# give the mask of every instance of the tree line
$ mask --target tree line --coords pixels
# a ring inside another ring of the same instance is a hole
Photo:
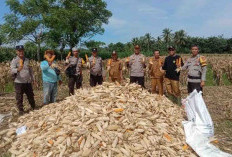
[[[178,53],[189,53],[190,46],[194,44],[199,45],[201,53],[232,53],[232,38],[224,38],[223,35],[219,36],[205,37],[193,37],[188,35],[183,29],[175,32],[168,28],[163,29],[160,36],[154,38],[150,33],[146,33],[144,36],[132,38],[130,42],[125,43],[119,42],[106,45],[104,42],[91,40],[96,34],[103,34],[104,32],[103,24],[108,24],[108,20],[113,15],[110,11],[106,9],[107,5],[103,0],[38,0],[26,0],[22,1],[16,0],[6,0],[6,4],[10,9],[12,11],[4,16],[4,23],[0,27],[0,62],[12,59],[15,55],[13,47],[17,43],[21,42],[25,43],[25,53],[28,58],[40,61],[42,59],[44,51],[47,49],[51,49],[55,50],[58,59],[64,59],[73,46],[77,46],[81,49],[81,58],[86,54],[91,55],[90,49],[96,46],[99,50],[99,55],[104,59],[109,58],[112,51],[117,51],[120,58],[126,57],[132,54],[134,45],[140,45],[143,54],[150,57],[155,49],[160,50],[161,54],[167,54],[167,47],[171,45],[176,47]],[[11,45],[11,49],[10,47],[6,45]]]

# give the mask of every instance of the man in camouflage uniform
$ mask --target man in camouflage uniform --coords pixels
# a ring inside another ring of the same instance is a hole
[[[73,56],[68,55],[66,58],[66,64],[69,71],[69,81],[68,85],[69,89],[69,95],[74,95],[74,87],[76,84],[76,88],[79,89],[82,87],[83,76],[82,75],[82,68],[84,63],[85,63],[83,59],[79,57],[79,52],[77,48],[72,48],[72,52]]]
[[[118,60],[118,56],[116,52],[114,50],[111,56],[112,58],[108,60],[107,66],[107,70],[109,73],[109,77],[112,82],[116,82],[121,83],[122,75],[122,64],[120,60]]]
[[[151,92],[154,93],[156,92],[156,88],[158,85],[158,93],[159,95],[163,95],[163,81],[164,71],[160,69],[163,65],[164,61],[160,56],[160,54],[159,50],[155,50],[154,53],[154,57],[150,58],[149,63],[149,68],[151,80]]]
[[[170,55],[165,58],[164,66],[163,64],[162,69],[166,71],[165,78],[166,89],[168,94],[168,97],[180,106],[181,106],[181,93],[179,87],[179,79],[180,73],[177,69],[184,65],[183,62],[182,58],[178,55],[176,55],[176,52],[174,47],[172,46],[171,45],[168,49],[169,54]]]
[[[18,45],[20,46],[16,46],[16,49],[17,57],[14,58],[11,63],[11,72],[14,79],[14,83],[16,95],[17,106],[19,110],[19,114],[21,115],[24,113],[23,104],[23,94],[25,93],[27,96],[28,101],[32,108],[33,109],[35,109],[35,103],[33,90],[32,86],[32,82],[35,83],[33,73],[31,65],[30,67],[29,59],[25,58],[24,55],[24,46],[22,45]]]
[[[184,66],[181,67],[180,70],[188,70],[188,93],[190,93],[195,89],[199,92],[200,90],[201,92],[204,85],[205,85],[206,77],[207,66],[206,59],[204,56],[199,55],[199,50],[198,46],[194,45],[191,48],[192,56],[185,62]]]
[[[137,83],[143,87],[144,89],[145,87],[144,82],[145,82],[144,78],[146,65],[145,62],[145,57],[144,55],[140,53],[140,48],[137,44],[134,48],[134,54],[132,55],[128,58],[127,57],[126,63],[128,68],[130,68],[130,83]]]
[[[97,48],[93,48],[92,51],[92,55],[89,59],[90,76],[90,86],[93,87],[97,85],[97,84],[100,85],[103,83],[103,71],[104,69],[102,59],[103,58],[99,57],[97,53],[98,53]]]

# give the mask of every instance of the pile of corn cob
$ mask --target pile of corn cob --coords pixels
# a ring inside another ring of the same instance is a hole
[[[190,149],[186,146],[185,141],[184,134],[181,122],[183,119],[183,110],[176,105],[172,104],[168,99],[147,92],[135,84],[127,84],[124,86],[116,85],[109,83],[105,83],[101,86],[98,86],[90,90],[86,89],[77,90],[75,95],[68,97],[63,101],[45,106],[39,110],[34,111],[20,117],[17,122],[9,124],[9,129],[0,132],[1,141],[0,148],[10,144],[11,148],[9,150],[13,156],[109,156],[173,156],[195,156]],[[16,129],[23,126],[27,126],[27,132],[20,135],[15,134]]]

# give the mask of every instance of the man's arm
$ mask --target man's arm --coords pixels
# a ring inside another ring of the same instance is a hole
[[[181,70],[187,70],[188,66],[188,59],[181,68]]]
[[[167,58],[165,58],[164,63],[162,67],[162,70],[167,70]]]
[[[17,64],[14,58],[11,62],[11,67],[10,65],[11,69],[11,73],[13,74],[16,74],[18,71],[17,66]]]

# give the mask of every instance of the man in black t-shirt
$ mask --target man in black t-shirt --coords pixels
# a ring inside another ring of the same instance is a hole
[[[162,69],[166,71],[165,78],[165,83],[168,95],[168,97],[172,99],[175,98],[175,102],[179,105],[181,105],[181,93],[179,87],[179,79],[180,73],[177,69],[182,66],[184,65],[183,62],[182,58],[178,55],[176,55],[175,47],[171,46],[168,48],[169,56],[165,58],[164,64],[162,68]]]

